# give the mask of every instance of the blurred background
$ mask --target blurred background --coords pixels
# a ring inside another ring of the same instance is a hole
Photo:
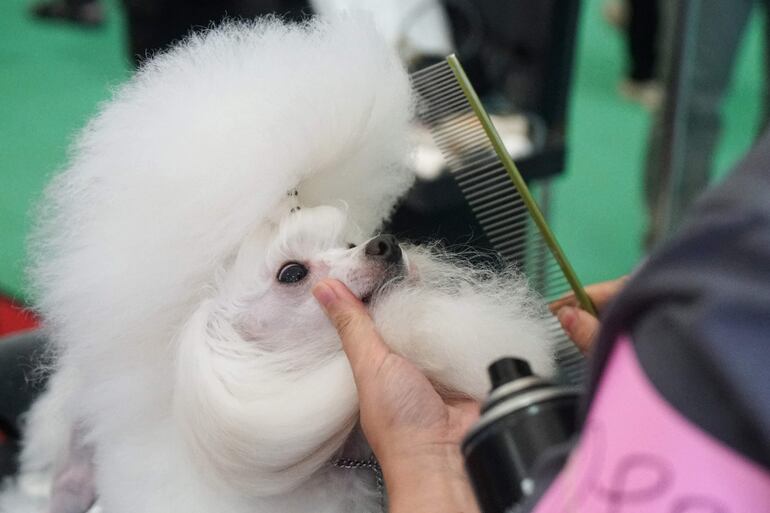
[[[488,108],[511,134],[511,150],[545,208],[551,227],[584,284],[628,274],[643,258],[646,251],[668,235],[705,179],[719,180],[750,147],[762,122],[765,93],[764,2],[744,0],[651,0],[403,1],[289,1],[175,2],[130,0],[51,1],[5,0],[0,5],[0,335],[31,327],[36,320],[17,309],[31,299],[24,279],[25,245],[34,206],[46,181],[67,163],[67,148],[76,133],[144,57],[185,34],[190,27],[201,28],[225,15],[249,17],[273,11],[297,20],[315,12],[354,5],[379,11],[378,20],[413,70],[435,61],[449,51],[457,51]],[[401,232],[417,225],[428,226],[417,236],[426,236],[437,219],[460,213],[461,205],[441,203],[451,192],[428,185],[415,200],[440,203],[420,221],[407,202],[395,219]],[[688,182],[688,164],[697,168],[691,187],[671,184]],[[467,233],[438,234],[467,242]],[[707,25],[719,22],[719,31]],[[723,82],[712,87],[715,76]]]

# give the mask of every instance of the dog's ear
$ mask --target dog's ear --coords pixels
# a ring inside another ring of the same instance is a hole
[[[241,338],[212,300],[202,304],[186,323],[177,340],[176,374],[173,409],[175,424],[182,433],[194,461],[200,469],[251,495],[271,495],[296,488],[330,460],[343,444],[357,421],[357,392],[349,365],[342,352],[310,368],[296,369],[287,364],[285,356],[259,350]]]

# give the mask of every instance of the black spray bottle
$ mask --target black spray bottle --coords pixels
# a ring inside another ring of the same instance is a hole
[[[500,513],[516,511],[517,507],[535,488],[532,471],[540,456],[551,448],[568,441],[576,432],[577,412],[579,388],[559,386],[534,375],[526,361],[513,358],[504,358],[494,362],[488,370],[492,385],[491,391],[481,410],[480,418],[464,439],[462,449],[467,469],[478,501],[483,513]]]

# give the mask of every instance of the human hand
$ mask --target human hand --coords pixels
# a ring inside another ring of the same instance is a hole
[[[570,294],[553,302],[549,306],[550,310],[556,315],[565,332],[584,354],[591,348],[599,328],[599,320],[589,313],[581,309],[578,301],[574,294]],[[590,285],[585,287],[585,291],[593,303],[598,313],[601,314],[605,307],[623,288],[628,280],[628,276],[624,276],[617,279]]]
[[[469,399],[444,400],[421,371],[409,361],[391,351],[377,332],[365,306],[339,281],[326,279],[316,285],[312,292],[339,332],[344,350],[351,364],[359,396],[361,427],[382,468],[389,496],[390,511],[455,511],[474,512],[477,508],[464,470],[459,441],[478,416],[478,404]]]

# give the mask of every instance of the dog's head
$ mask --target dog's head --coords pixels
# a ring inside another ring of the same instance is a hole
[[[366,303],[408,275],[409,266],[404,251],[393,236],[381,235],[361,242],[351,230],[344,211],[331,207],[318,207],[298,211],[288,216],[271,232],[266,251],[260,256],[260,244],[257,238],[246,243],[227,278],[226,288],[240,306],[232,321],[240,335],[260,349],[280,353],[299,352],[291,356],[297,364],[309,357],[308,366],[321,354],[338,351],[340,347],[334,332],[311,293],[312,288],[321,278],[332,277],[343,282],[361,299]]]
[[[338,451],[356,423],[357,401],[355,385],[337,334],[310,292],[314,284],[327,276],[341,280],[366,303],[387,344],[422,368],[443,394],[457,394],[480,398],[486,390],[484,367],[499,355],[512,354],[529,359],[536,370],[547,375],[551,369],[548,339],[538,302],[518,275],[474,270],[452,262],[428,250],[400,245],[394,237],[385,235],[358,241],[343,209],[318,207],[289,214],[280,224],[250,236],[221,277],[216,288],[191,317],[179,338],[174,412],[196,457],[204,468],[251,493],[268,494],[289,490],[309,477]]]

